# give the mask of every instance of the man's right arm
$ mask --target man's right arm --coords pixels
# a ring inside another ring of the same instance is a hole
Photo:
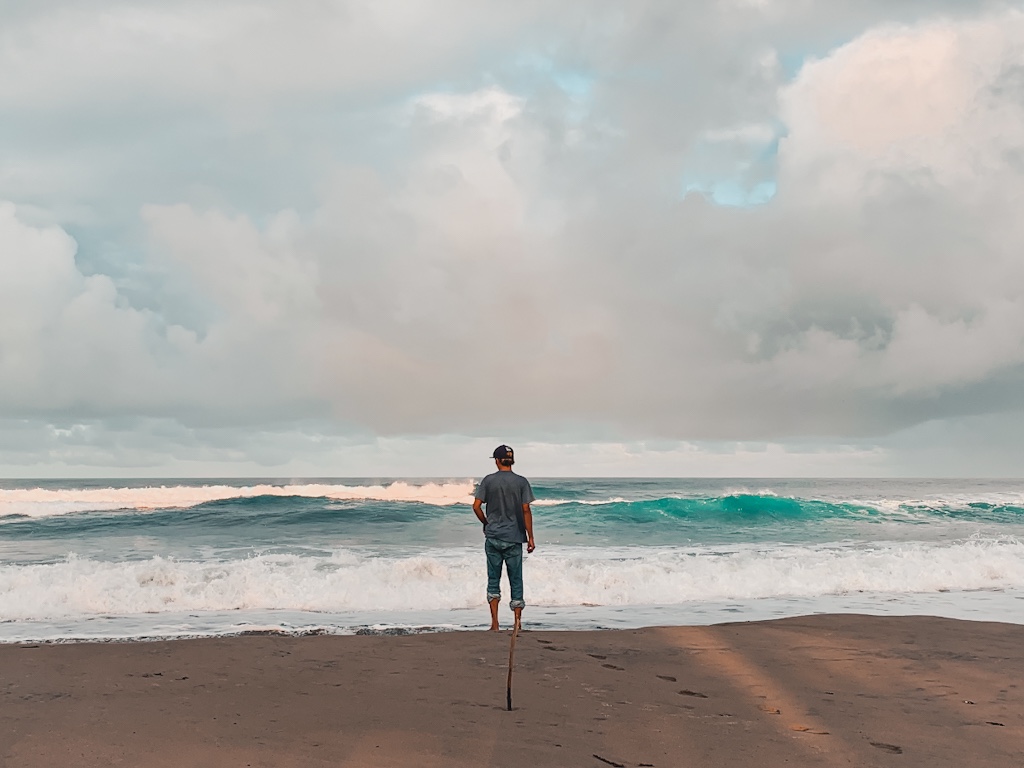
[[[483,508],[483,504],[487,501],[487,491],[488,477],[483,477],[477,487],[474,496],[473,509],[474,513],[479,521],[485,526],[487,521]]]

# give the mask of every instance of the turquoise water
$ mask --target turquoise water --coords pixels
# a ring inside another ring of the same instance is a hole
[[[470,507],[473,479],[432,480],[355,479],[267,480],[0,482],[0,640],[198,635],[265,629],[348,632],[367,627],[475,627],[484,624],[482,539]],[[1024,481],[539,479],[534,481],[537,551],[526,559],[527,626],[553,628],[705,623],[827,611],[921,613],[1024,622]]]

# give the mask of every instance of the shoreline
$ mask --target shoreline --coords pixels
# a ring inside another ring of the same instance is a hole
[[[1,715],[0,762],[6,766],[191,766],[220,765],[278,766],[603,766],[609,762],[626,766],[836,765],[883,766],[1016,766],[1024,763],[1024,682],[1024,625],[937,618],[829,614],[756,622],[627,630],[525,631],[517,639],[513,712],[504,711],[510,633],[467,631],[394,635],[248,635],[163,641],[14,644],[0,646]]]
[[[560,606],[528,605],[523,628],[530,631],[566,632],[621,631],[662,627],[700,627],[832,615],[867,615],[883,617],[917,616],[1024,625],[1024,589],[994,589],[916,594],[873,593],[869,592],[809,598],[793,597],[666,605],[598,606]],[[286,637],[376,635],[406,635],[475,632],[488,627],[484,608],[454,610],[332,613],[292,611],[226,611],[200,614],[160,613],[122,617],[109,616],[47,621],[12,621],[0,624],[0,645],[158,642],[267,635]],[[511,622],[511,613],[502,608],[503,627]]]
[[[302,639],[316,637],[346,638],[359,637],[414,637],[426,635],[465,634],[489,634],[485,622],[471,626],[390,626],[378,627],[368,626],[337,628],[286,629],[268,628],[224,632],[174,635],[149,635],[114,637],[82,637],[0,640],[0,648],[10,647],[88,645],[106,646],[163,643],[187,643],[196,641],[259,638]],[[646,626],[620,628],[610,627],[556,628],[531,627],[525,619],[519,635],[541,634],[584,635],[595,633],[607,633],[710,629],[740,626],[754,626],[786,621],[832,617],[854,617],[872,619],[932,619],[984,625],[989,624],[1024,629],[1024,622],[961,618],[927,614],[873,614],[820,612],[765,619],[727,621],[705,624],[657,624]],[[502,623],[499,634],[509,635],[511,629],[511,619]]]

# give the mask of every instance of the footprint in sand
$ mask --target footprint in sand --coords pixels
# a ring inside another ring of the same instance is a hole
[[[677,682],[677,678],[673,676],[665,675],[657,675],[656,677],[662,680],[670,682]]]
[[[780,715],[781,711],[780,709],[763,704],[761,704],[757,707],[763,712],[774,715]]]
[[[587,654],[591,657],[600,660],[604,660],[608,657],[604,655],[592,654]]]
[[[537,638],[537,642],[543,644],[548,645],[552,644],[552,641]]]
[[[611,664],[607,663],[600,665],[604,668],[620,671],[625,671],[624,668]]]
[[[687,689],[679,690],[679,694],[692,697],[707,699],[708,697],[705,693],[698,692]]]
[[[900,746],[879,742],[869,742],[871,746],[896,754],[902,754],[903,750]]]

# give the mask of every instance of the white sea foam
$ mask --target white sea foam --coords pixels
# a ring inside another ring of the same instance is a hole
[[[161,558],[130,562],[107,562],[75,557],[53,564],[0,566],[0,621],[54,620],[153,613],[270,610],[330,612],[351,611],[408,611],[469,608],[480,604],[484,590],[481,553],[475,548],[409,556],[377,556],[367,551],[338,550],[330,556],[266,555],[221,562],[179,561]],[[837,595],[862,592],[911,594],[966,590],[1024,588],[1024,542],[1006,538],[968,540],[950,544],[876,543],[869,546],[777,546],[768,549],[748,546],[725,549],[633,548],[604,549],[552,547],[529,556],[527,600],[534,605],[563,606],[595,605],[614,606],[670,605],[690,602]]]
[[[981,505],[996,507],[1024,507],[1024,494],[1013,492],[988,492],[975,494],[945,493],[909,499],[892,498],[866,499],[852,499],[839,502],[856,506],[861,505],[892,513],[904,513],[917,511],[940,510],[966,511]]]
[[[353,486],[330,484],[300,484],[280,485],[260,484],[249,486],[212,485],[204,486],[160,486],[123,488],[43,489],[0,489],[0,517],[18,515],[39,518],[88,511],[131,510],[145,511],[170,508],[189,508],[208,502],[266,496],[321,498],[337,500],[365,500],[421,503],[439,506],[471,504],[474,487],[471,481],[447,483],[428,483],[421,485],[398,481],[387,485]]]

